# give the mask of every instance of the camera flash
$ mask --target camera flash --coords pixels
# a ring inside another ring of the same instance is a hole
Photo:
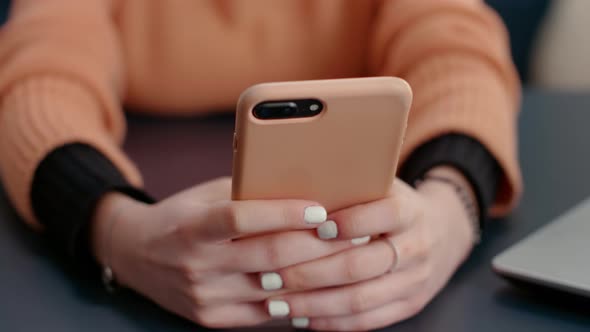
[[[317,111],[319,109],[319,105],[317,104],[312,104],[312,106],[311,104],[309,108],[310,110],[311,111]]]

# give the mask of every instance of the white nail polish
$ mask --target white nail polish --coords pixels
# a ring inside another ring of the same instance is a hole
[[[317,228],[317,233],[320,239],[332,239],[337,237],[338,233],[337,224],[333,221],[329,220],[324,223]]]
[[[284,317],[288,316],[290,312],[290,308],[287,302],[279,300],[273,300],[269,302],[268,307],[268,311],[270,316],[274,318],[277,317]]]
[[[354,245],[361,245],[365,244],[369,242],[371,238],[370,236],[363,236],[365,237],[360,237],[351,239],[351,243]]]
[[[309,325],[309,318],[305,317],[296,317],[298,318],[294,318],[290,321],[292,322],[292,326],[296,328],[307,328]]]
[[[278,273],[272,272],[268,272],[270,273],[264,273],[262,274],[260,279],[261,281],[261,285],[263,289],[269,291],[278,290],[282,288],[283,286],[283,282],[281,277]]]
[[[319,224],[325,222],[327,218],[327,213],[325,209],[321,206],[311,206],[304,209],[304,219],[306,223],[313,224]]]

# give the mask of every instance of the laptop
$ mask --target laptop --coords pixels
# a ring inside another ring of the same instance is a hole
[[[590,198],[588,198],[549,224],[520,241],[494,258],[492,264],[494,270],[501,275],[510,279],[527,282],[583,296],[590,297]]]

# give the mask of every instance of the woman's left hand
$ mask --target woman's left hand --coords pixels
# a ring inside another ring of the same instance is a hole
[[[337,226],[337,239],[355,239],[359,246],[338,254],[275,271],[280,276],[285,294],[266,300],[270,313],[274,307],[288,307],[295,326],[316,330],[347,331],[370,330],[390,325],[415,315],[430,302],[446,283],[471,250],[475,233],[463,204],[452,186],[436,181],[425,181],[416,190],[397,179],[393,184],[390,196],[381,200],[339,211],[329,216]],[[467,181],[457,172],[445,168],[439,170],[448,173],[468,185]],[[333,228],[324,230],[325,234],[335,233]],[[367,244],[368,236],[374,236]]]

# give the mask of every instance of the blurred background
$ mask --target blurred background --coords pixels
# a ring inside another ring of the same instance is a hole
[[[510,34],[511,40],[512,54],[522,80],[529,85],[560,90],[590,91],[590,24],[590,0],[487,0],[486,2],[497,11],[504,20]],[[0,23],[4,22],[7,16],[10,0],[0,0]]]

